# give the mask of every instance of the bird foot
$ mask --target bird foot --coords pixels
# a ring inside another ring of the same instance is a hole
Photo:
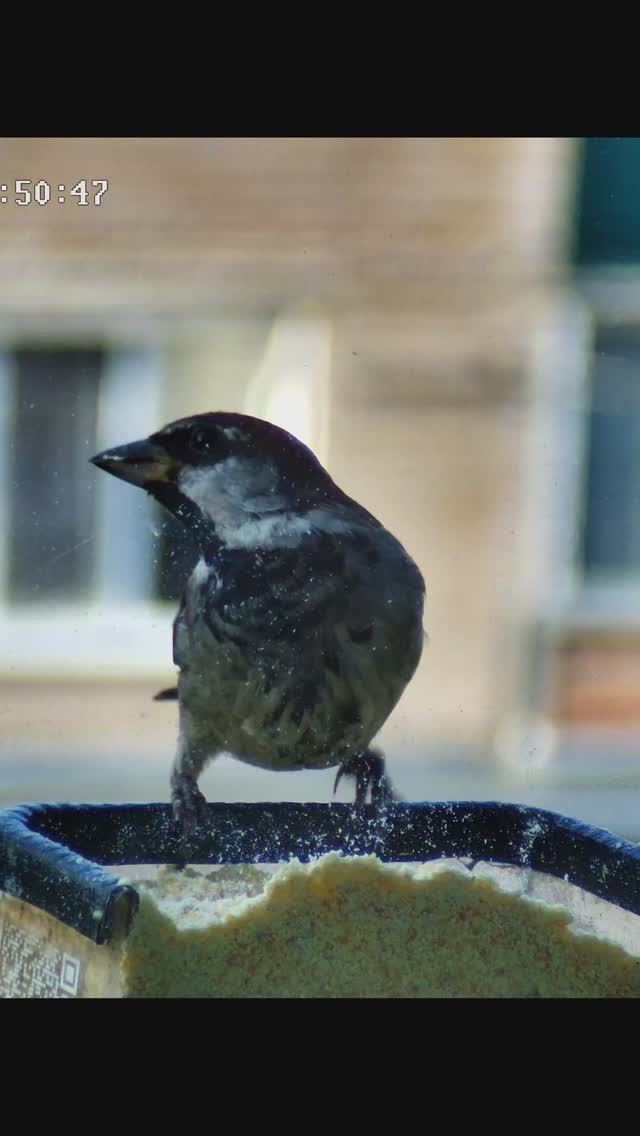
[[[338,770],[334,784],[334,796],[343,775],[356,780],[355,804],[357,808],[366,803],[368,792],[372,804],[380,806],[400,799],[385,771],[385,759],[379,751],[369,750],[364,753],[348,759],[341,764]]]

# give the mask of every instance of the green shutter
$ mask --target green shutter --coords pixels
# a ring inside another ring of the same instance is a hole
[[[640,138],[590,138],[583,141],[578,191],[575,261],[580,266],[640,263]]]

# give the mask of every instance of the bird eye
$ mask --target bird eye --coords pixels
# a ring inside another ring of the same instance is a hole
[[[210,441],[206,432],[200,428],[196,427],[191,430],[189,437],[189,444],[190,448],[200,454],[205,454],[209,452],[210,448]]]

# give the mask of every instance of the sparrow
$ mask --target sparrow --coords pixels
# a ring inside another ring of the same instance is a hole
[[[216,412],[179,419],[146,438],[107,450],[90,459],[99,468],[146,491],[188,528],[201,554],[186,586],[173,627],[173,660],[178,669],[179,737],[171,778],[173,813],[185,832],[191,831],[206,815],[206,801],[197,784],[205,764],[223,752],[250,764],[276,771],[338,767],[334,790],[343,774],[356,779],[355,805],[381,804],[397,798],[380,752],[370,745],[397,703],[417,667],[423,647],[424,583],[421,572],[400,543],[372,514],[341,490],[306,445],[277,425],[240,413]],[[163,700],[177,695],[172,687],[155,696]]]

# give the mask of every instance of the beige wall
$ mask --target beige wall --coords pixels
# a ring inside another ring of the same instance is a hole
[[[485,307],[495,286],[509,294],[514,285],[543,278],[559,264],[566,231],[562,209],[566,192],[571,142],[561,139],[434,139],[6,139],[0,141],[1,175],[10,188],[15,178],[46,179],[54,187],[84,178],[107,178],[111,185],[100,207],[80,207],[73,201],[20,208],[10,203],[0,206],[0,303],[7,314],[77,313],[106,320],[114,316],[127,323],[166,318],[207,319],[215,311],[276,310],[282,304],[307,293],[342,306],[348,301],[389,303],[449,310],[463,294]]]
[[[426,625],[432,639],[419,674],[387,729],[388,741],[486,743],[513,696],[524,461],[531,420],[530,349],[549,297],[564,274],[574,150],[571,139],[419,139],[3,140],[0,149],[3,179],[44,177],[52,183],[107,177],[111,184],[102,206],[0,206],[0,337],[9,343],[18,335],[150,336],[168,347],[171,377],[166,404],[166,419],[201,409],[241,408],[248,377],[258,366],[273,317],[310,301],[332,324],[327,461],[336,480],[397,532],[426,575],[428,595]],[[138,713],[122,701],[124,721]]]

